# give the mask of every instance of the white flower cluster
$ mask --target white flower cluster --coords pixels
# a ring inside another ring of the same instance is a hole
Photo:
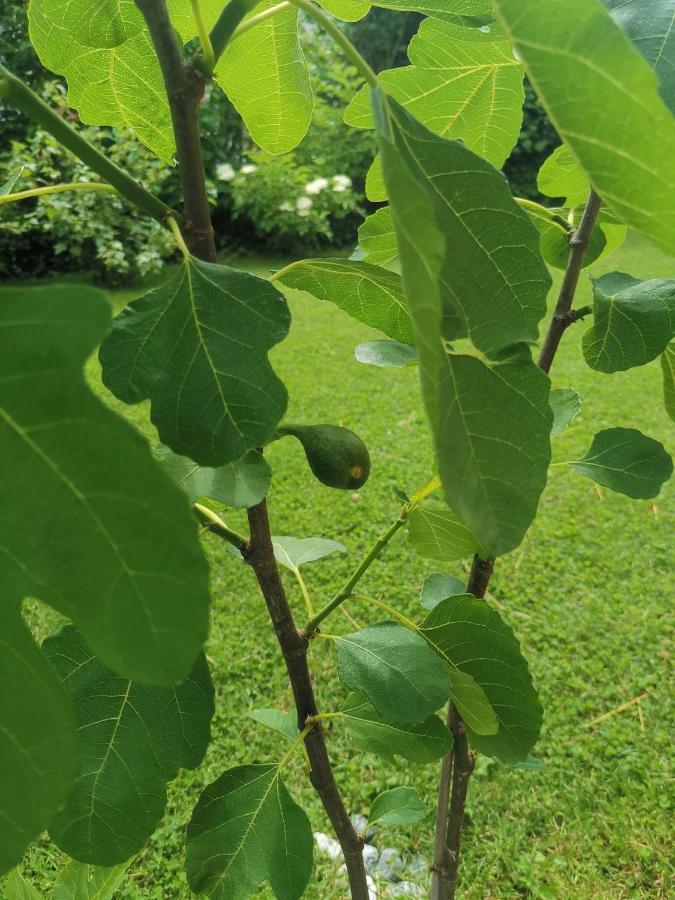
[[[330,188],[333,192],[339,193],[347,191],[352,185],[352,181],[348,176],[339,174],[332,177],[330,181],[324,177],[319,177],[306,184],[304,194],[297,199],[294,205],[288,202],[283,203],[277,208],[282,212],[295,212],[302,217],[308,217],[314,202],[311,196],[318,196],[321,192]]]
[[[230,181],[234,179],[237,174],[246,175],[251,174],[256,171],[257,167],[252,164],[246,164],[237,172],[231,164],[228,163],[224,163],[217,166],[216,171],[217,178],[222,181]]]

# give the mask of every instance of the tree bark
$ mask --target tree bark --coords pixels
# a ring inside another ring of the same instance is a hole
[[[440,774],[431,895],[431,900],[448,900],[454,898],[458,873],[461,839],[464,821],[464,812],[470,776],[474,767],[474,760],[469,750],[464,724],[453,703],[448,704],[447,725],[453,736],[453,748],[443,759]],[[474,557],[466,591],[478,598],[484,598],[493,570],[494,559],[483,560],[477,553]]]
[[[602,203],[599,196],[591,189],[580,225],[570,240],[570,252],[567,266],[554,312],[538,361],[539,366],[545,373],[549,372],[564,332],[577,318],[571,309],[585,258]]]
[[[274,555],[265,500],[247,511],[251,534],[250,544],[244,558],[253,568],[266,603],[285,661],[298,715],[298,726],[301,730],[309,718],[318,714],[312,683],[307,661],[308,639],[296,629]],[[322,726],[320,721],[304,740],[310,764],[310,780],[321,799],[343,851],[353,900],[368,900],[368,890],[362,852],[362,842],[352,824],[336,783],[327,750]]]
[[[176,143],[184,201],[184,218],[181,229],[187,247],[195,257],[210,262],[216,262],[216,252],[206,192],[198,113],[204,87],[204,77],[192,66],[184,63],[168,14],[165,0],[135,0],[146,20],[160,64],[169,101]],[[241,547],[244,557],[254,570],[285,660],[298,715],[298,728],[303,729],[308,718],[318,714],[307,658],[309,641],[297,631],[287,599],[274,554],[266,501],[248,510],[251,539]],[[322,801],[343,850],[352,900],[368,900],[368,890],[362,852],[362,843],[351,822],[335,780],[327,751],[323,730],[319,721],[304,740],[310,764],[310,780]],[[238,14],[242,15],[252,0],[237,0]]]
[[[175,140],[184,205],[181,230],[188,249],[195,257],[208,262],[217,262],[216,249],[206,190],[199,121],[199,106],[203,96],[205,84],[203,76],[192,66],[184,63],[175,32],[169,18],[165,0],[135,0],[147,23],[159,62],[169,103]]]

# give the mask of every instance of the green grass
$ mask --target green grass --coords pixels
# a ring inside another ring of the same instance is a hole
[[[520,549],[498,561],[489,597],[518,633],[546,708],[545,727],[535,753],[547,766],[542,773],[523,773],[481,759],[471,786],[463,854],[462,898],[594,898],[668,897],[668,770],[670,697],[668,687],[668,613],[674,585],[667,572],[672,559],[673,486],[667,486],[656,502],[634,502],[606,491],[599,497],[591,482],[562,467],[553,469],[538,518]],[[325,600],[398,511],[392,487],[413,490],[432,473],[432,454],[414,370],[385,371],[359,365],[353,358],[353,346],[376,335],[328,304],[293,295],[291,337],[274,354],[274,364],[290,391],[289,419],[341,423],[361,433],[374,459],[372,479],[358,495],[327,490],[312,479],[298,443],[288,439],[273,444],[267,454],[276,475],[269,501],[275,533],[332,537],[348,545],[350,554],[306,568],[308,585],[317,602]],[[196,773],[184,773],[170,786],[167,813],[160,827],[133,864],[121,898],[181,898],[189,896],[182,871],[183,830],[202,787],[232,765],[272,760],[282,754],[285,741],[247,719],[246,711],[259,706],[289,706],[291,700],[276,642],[251,574],[211,536],[204,543],[212,567],[213,617],[208,647],[218,696],[213,738],[205,763]],[[582,415],[554,444],[555,460],[578,458],[596,431],[611,425],[631,426],[672,445],[672,427],[663,410],[658,364],[611,376],[592,373],[580,355],[580,338],[586,326],[577,323],[567,334],[552,373],[555,387],[575,387],[585,400]],[[363,813],[380,790],[400,784],[416,785],[428,806],[428,817],[412,829],[377,836],[376,844],[397,846],[406,858],[430,854],[437,765],[416,768],[407,763],[387,764],[368,754],[353,753],[337,725],[330,729],[330,749],[349,808]],[[422,579],[439,567],[422,562],[399,537],[369,573],[362,587],[415,616]],[[622,250],[593,268],[594,274],[617,269],[642,277],[674,276],[674,261],[633,237]],[[310,655],[322,709],[335,709],[342,696],[329,643],[317,640]],[[44,888],[62,859],[45,837],[28,855],[23,871]],[[347,897],[346,886],[333,865],[320,857],[307,897],[316,900]],[[315,830],[330,830],[298,760],[288,772],[289,786],[307,807]],[[113,406],[131,416],[153,440],[145,406],[124,409],[101,388],[95,361],[89,367],[94,388]],[[635,705],[591,728],[590,720],[645,692],[641,724]],[[33,603],[28,616],[40,637],[54,627],[55,618]],[[262,273],[283,263],[272,260],[239,260]],[[354,602],[350,610],[363,623],[379,618]],[[302,617],[302,598],[289,579],[291,601]],[[590,301],[589,285],[584,277],[577,305]],[[338,613],[331,622],[331,631],[351,627]],[[231,525],[244,528],[243,516],[233,514]]]

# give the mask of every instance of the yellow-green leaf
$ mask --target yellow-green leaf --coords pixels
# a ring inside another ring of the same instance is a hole
[[[523,61],[531,81],[552,122],[588,176],[595,190],[622,220],[670,252],[675,245],[675,120],[659,96],[657,77],[599,0],[495,0],[493,7]]]
[[[230,43],[218,62],[215,71],[217,81],[241,115],[254,141],[263,149],[275,155],[292,150],[302,140],[311,122],[313,98],[308,69],[298,37],[298,10],[294,7],[279,12],[245,32]],[[276,5],[279,0],[265,0],[251,14],[256,14],[268,7]]]

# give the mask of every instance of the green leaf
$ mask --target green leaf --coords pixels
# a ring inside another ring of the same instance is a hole
[[[44,896],[24,878],[22,876],[18,869],[14,869],[9,874],[5,880],[4,887],[4,900],[44,900]]]
[[[280,778],[278,767],[273,765],[245,765],[230,769],[204,790],[194,811],[187,832],[186,870],[190,886],[195,893],[207,893],[217,900],[243,900],[257,891],[261,883],[268,881],[278,900],[296,900],[302,896],[311,874],[313,859],[313,838],[310,823],[304,811],[292,799]]]
[[[429,307],[442,307],[446,340],[468,336],[478,349],[491,356],[516,342],[537,340],[538,322],[545,313],[545,296],[551,281],[539,254],[537,232],[513,200],[502,174],[460,143],[439,138],[420,125],[394,101],[378,92],[376,99],[379,137],[403,267],[403,278],[411,314],[427,324]],[[433,284],[430,297],[421,303],[428,289],[415,270],[433,261]],[[439,326],[434,329],[418,328],[428,345]],[[420,257],[413,269],[409,257],[413,245]]]
[[[287,392],[268,362],[268,351],[287,336],[290,320],[285,298],[266,280],[229,268],[188,258],[169,281],[128,305],[114,321],[113,331],[100,349],[104,384],[125,403],[136,403],[150,397],[153,419],[162,440],[176,453],[187,456],[202,466],[217,467],[239,459],[244,453],[270,441],[287,405]]]
[[[500,168],[516,144],[520,130],[524,98],[522,66],[514,56],[510,45],[496,26],[487,26],[483,29],[466,28],[430,17],[422,22],[418,33],[411,41],[407,50],[412,66],[383,72],[377,77],[384,90],[400,103],[420,122],[436,134],[461,140],[470,148]],[[373,127],[369,88],[364,88],[353,100],[345,113],[345,122],[356,127]]]
[[[204,497],[233,508],[246,508],[256,505],[267,495],[271,481],[272,473],[270,467],[258,451],[249,451],[241,459],[217,468],[200,467],[189,458],[176,455],[167,447],[161,445],[154,451],[162,466],[187,495],[192,504]]]
[[[368,817],[369,825],[377,824],[382,827],[401,826],[407,826],[413,824],[425,816],[425,808],[415,790],[410,787],[401,786],[386,791],[378,795],[372,803]]]
[[[675,342],[671,342],[661,356],[661,362],[663,377],[664,406],[671,419],[675,420]]]
[[[4,351],[0,359],[0,454],[5,461],[0,477],[4,514],[0,520],[0,544],[6,551],[0,558],[0,577],[7,601],[12,605],[28,595],[40,598],[74,622],[95,653],[112,669],[144,683],[171,684],[188,674],[208,632],[208,570],[198,538],[197,527],[183,494],[158,467],[144,438],[92,394],[83,377],[82,365],[110,328],[110,308],[103,294],[87,287],[70,286],[3,290],[0,315]]]
[[[381,715],[394,722],[423,722],[441,707],[449,695],[450,681],[446,668],[418,634],[393,622],[385,621],[365,628],[355,633],[335,638],[338,656],[338,677],[349,689],[363,693]]]
[[[4,184],[0,186],[0,196],[7,196],[12,193],[15,186],[21,177],[25,167],[23,166],[11,174],[8,180]]]
[[[278,276],[279,281],[289,288],[304,291],[319,299],[332,302],[357,320],[380,330],[395,340],[405,343],[413,343],[413,331],[406,305],[399,275],[368,263],[342,259],[307,259],[291,265]]]
[[[548,401],[549,381],[530,359],[529,351],[492,365],[471,356],[448,353],[444,376],[438,387],[438,395],[447,405],[438,431],[439,471],[447,499],[490,556],[505,553],[518,546],[536,514],[540,495],[545,487],[550,456],[550,433],[553,417]]]
[[[494,9],[523,61],[531,81],[552,122],[589,177],[596,191],[622,220],[670,252],[675,244],[675,172],[671,163],[675,155],[675,120],[658,96],[656,76],[598,0],[495,0]]]
[[[378,133],[397,235],[405,289],[415,329],[423,394],[435,441],[441,478],[448,503],[492,556],[506,552],[519,544],[534,515],[545,483],[550,453],[549,438],[552,416],[548,403],[548,379],[535,367],[526,348],[505,349],[512,345],[536,339],[550,278],[539,253],[537,232],[512,198],[502,175],[463,145],[434,136],[411,118],[396,102],[378,93],[375,98]],[[476,348],[495,360],[456,353],[446,342],[468,335]]]
[[[377,210],[373,215],[367,217],[358,230],[359,244],[370,264],[377,266],[383,266],[395,259],[398,254],[395,231],[393,223],[391,208],[387,206]]]
[[[540,232],[540,248],[545,261],[550,265],[562,270],[567,268],[570,252],[570,239],[572,232],[565,229],[558,223],[550,220],[546,223],[539,217],[534,221]],[[592,230],[587,253],[584,258],[582,267],[586,268],[605,254],[607,239],[602,228],[597,225]]]
[[[421,605],[428,610],[434,609],[440,602],[452,596],[465,593],[466,589],[465,582],[457,577],[439,573],[428,575],[424,582],[421,593]]]
[[[564,144],[556,149],[545,161],[539,171],[537,178],[537,186],[540,192],[548,197],[557,198],[561,197],[565,199],[565,206],[571,206],[585,205],[589,191],[589,184],[588,179],[580,167],[574,155],[569,147]]]
[[[193,3],[189,0],[165,0],[172,24],[185,44],[198,35],[198,29],[195,20]],[[223,0],[199,0],[199,5],[207,30],[211,30],[223,9]]]
[[[641,281],[623,273],[614,272],[592,281],[594,303],[593,325],[583,336],[582,345],[584,357],[591,368],[607,374],[646,364],[663,353],[673,335],[675,323],[675,280],[657,279]]]
[[[381,202],[388,200],[388,196],[383,177],[381,161],[381,157],[378,153],[372,163],[368,171],[366,178],[366,195],[367,199],[374,203]]]
[[[68,104],[77,110],[82,122],[95,125],[127,126],[135,131],[139,139],[164,160],[172,163],[175,146],[168,102],[160,69],[150,37],[132,0],[108,0],[95,4],[88,0],[76,0],[72,3],[61,0],[32,0],[29,6],[30,38],[43,64],[49,69],[68,79]]]
[[[660,83],[660,96],[673,113],[675,112],[675,0],[604,0],[614,19],[625,32],[639,51],[656,73]]]
[[[56,675],[34,643],[22,619],[19,607],[3,598],[0,608],[0,779],[0,875],[19,863],[27,847],[48,824],[65,802],[76,778],[78,765],[76,724],[66,696]],[[13,457],[4,456],[6,463]],[[20,519],[14,522],[18,529]]]
[[[87,46],[97,48],[118,46],[144,29],[144,20],[133,0],[62,0],[52,0],[47,7],[51,16],[58,17],[58,25],[72,33],[76,33],[80,41]]]
[[[433,715],[420,723],[400,723],[390,721],[381,715],[364,696],[358,693],[351,693],[345,702],[341,715],[354,744],[358,749],[376,754],[389,759],[398,756],[418,764],[429,763],[444,756],[452,746],[452,734],[437,715]]]
[[[426,503],[413,509],[408,518],[409,542],[420,556],[447,562],[457,561],[477,553],[485,554],[484,549],[474,535],[461,521],[454,511],[439,504]]]
[[[487,603],[468,594],[448,598],[436,606],[429,614],[421,626],[421,633],[441,655],[462,672],[470,675],[484,691],[499,723],[499,730],[493,735],[479,734],[472,729],[470,721],[466,722],[472,745],[481,752],[505,762],[524,760],[538,739],[542,721],[542,710],[525,660],[513,631]]]
[[[287,712],[274,708],[262,708],[249,711],[247,715],[252,719],[265,727],[278,732],[293,740],[297,738],[299,734],[297,724],[297,713],[293,710]]]
[[[287,536],[276,536],[272,537],[274,553],[278,563],[292,570],[298,569],[303,565],[316,561],[336,553],[346,553],[347,549],[344,545],[333,540],[313,537],[303,539]]]
[[[528,755],[527,759],[524,761],[512,764],[512,768],[527,772],[541,772],[547,769],[546,764],[538,759],[531,755]]]
[[[550,391],[549,400],[554,417],[551,432],[551,437],[556,437],[564,431],[579,414],[581,412],[582,402],[578,393],[572,389],[569,388],[565,389],[558,389]]]
[[[563,270],[567,267],[570,251],[570,238],[580,223],[586,203],[572,210],[562,209],[552,209],[548,214],[543,208],[528,204],[525,208],[540,234],[540,250],[546,262],[550,265]],[[627,227],[619,223],[606,209],[602,209],[598,218],[598,222],[592,231],[587,252],[581,265],[586,268],[598,259],[608,256],[621,246],[627,235]],[[591,187],[587,184],[587,192]]]
[[[103,868],[75,862],[70,863],[64,867],[49,895],[48,900],[113,900],[130,864],[130,860],[111,868]]]
[[[319,4],[325,8],[328,12],[336,17],[345,21],[354,22],[360,20],[370,11],[371,5],[370,0],[318,0]]]
[[[298,145],[307,132],[312,116],[313,98],[308,69],[298,36],[298,9],[294,7],[279,12],[248,30],[229,44],[215,67],[216,79],[242,117],[253,140],[264,150],[273,154],[288,152]],[[278,0],[265,0],[251,11],[255,14],[277,4]]]
[[[439,16],[443,18],[461,15],[472,16],[479,16],[490,13],[490,0],[370,0],[371,5],[399,11],[409,11],[421,13],[430,16]]]
[[[103,866],[114,866],[128,859],[142,848],[161,820],[166,806],[166,783],[176,777],[180,768],[195,768],[202,762],[210,737],[210,722],[214,709],[214,692],[204,654],[200,656],[188,678],[177,686],[168,688],[145,687],[111,672],[90,651],[74,627],[66,626],[55,636],[44,641],[43,651],[59,675],[76,715],[80,739],[80,774],[66,806],[50,823],[50,835],[59,848],[78,861]]]
[[[414,346],[390,340],[375,340],[358,345],[354,352],[355,358],[361,363],[373,366],[387,368],[401,368],[416,362],[417,356]]]
[[[471,675],[455,667],[448,657],[444,657],[449,666],[451,678],[451,686],[450,697],[468,727],[477,735],[493,735],[497,734],[499,726],[497,717],[484,690]]]
[[[571,463],[572,468],[599,484],[634,499],[650,499],[657,496],[661,487],[671,476],[673,469],[673,461],[661,443],[644,435],[636,429],[610,428],[596,434],[588,451],[582,459]]]

